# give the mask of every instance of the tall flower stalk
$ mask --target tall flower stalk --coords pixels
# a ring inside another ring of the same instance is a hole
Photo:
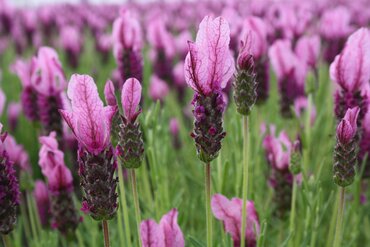
[[[194,124],[194,129],[191,135],[195,142],[198,157],[205,165],[206,211],[207,221],[207,246],[212,247],[212,221],[210,212],[211,176],[211,171],[210,162],[217,157],[221,147],[221,140],[227,135],[223,130],[223,113],[225,109],[225,100],[222,92],[234,72],[234,61],[229,50],[230,36],[230,29],[226,20],[220,17],[214,19],[207,15],[200,24],[195,43],[188,41],[189,51],[186,57],[184,66],[186,83],[195,91],[192,103],[194,107],[193,114],[195,119]]]
[[[344,207],[345,201],[344,202],[345,187],[346,187],[353,183],[355,175],[355,168],[357,161],[358,146],[357,129],[357,122],[360,110],[359,107],[348,109],[344,117],[339,124],[336,131],[336,143],[334,151],[334,166],[333,164],[334,182],[341,188],[338,194],[339,198],[338,201],[339,201],[337,218],[334,242],[333,247],[341,247],[342,231],[342,227],[344,211]]]
[[[123,114],[121,117],[121,123],[119,127],[119,144],[117,147],[117,153],[122,163],[123,167],[129,169],[130,178],[134,202],[138,238],[141,246],[142,246],[140,234],[140,229],[141,215],[140,211],[135,170],[140,167],[143,159],[144,147],[140,125],[137,119],[142,110],[138,108],[141,98],[142,88],[140,82],[134,78],[129,78],[123,85],[121,96],[121,101],[123,110]]]
[[[109,246],[108,220],[114,218],[118,207],[117,198],[116,187],[118,179],[114,174],[117,167],[115,153],[110,141],[110,136],[112,120],[117,111],[117,106],[108,106],[104,107],[98,93],[97,87],[93,79],[87,75],[78,75],[76,74],[72,76],[68,86],[68,97],[71,101],[71,111],[64,110],[60,110],[61,115],[70,127],[79,143],[78,159],[79,163],[79,173],[81,180],[81,184],[84,194],[82,205],[82,210],[89,215],[95,220],[102,221],[104,227],[103,231],[106,247]]]
[[[243,117],[243,173],[242,196],[243,201],[242,214],[242,219],[240,233],[241,238],[240,245],[241,247],[245,247],[245,237],[247,213],[246,206],[247,203],[249,167],[250,136],[249,121],[249,114],[257,99],[257,84],[254,63],[252,52],[252,32],[249,32],[241,43],[243,44],[237,60],[238,66],[237,74],[234,83],[234,98],[237,110]]]

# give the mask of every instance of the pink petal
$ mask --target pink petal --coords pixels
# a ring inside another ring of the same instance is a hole
[[[104,93],[105,99],[107,104],[113,106],[117,105],[117,102],[115,94],[115,89],[112,81],[110,80],[108,80],[105,85],[104,89]]]
[[[64,165],[59,165],[54,168],[50,174],[50,176],[48,173],[48,180],[49,186],[51,190],[59,190],[71,187],[72,185],[73,180],[72,175],[69,169]]]
[[[359,115],[360,109],[359,107],[355,107],[347,110],[345,115],[344,118],[346,120],[350,123],[352,127],[355,132],[357,131],[357,120]]]
[[[243,25],[243,29],[240,36],[242,41],[243,39],[244,41],[244,37],[250,33],[252,46],[250,48],[249,54],[253,55],[254,59],[260,59],[267,51],[267,29],[266,24],[261,18],[257,17],[249,17],[244,21]]]
[[[295,56],[292,51],[291,48],[291,42],[288,40],[278,40],[270,47],[269,52],[269,57],[271,61],[272,66],[278,78],[282,78],[289,73],[294,68],[294,64],[296,60]]]
[[[161,230],[159,225],[153,220],[146,220],[141,222],[140,227],[140,234],[142,242],[142,246],[145,247],[165,247],[164,238],[164,236],[162,230]]]
[[[347,41],[346,45],[341,54],[336,57],[334,61],[330,67],[330,73],[331,79],[339,84],[343,88],[351,92],[362,89],[369,83],[370,77],[370,34],[369,30],[365,28],[361,28],[349,37]]]
[[[223,221],[225,228],[226,232],[230,233],[234,241],[238,241],[240,234],[240,227],[237,227],[240,225],[240,221],[241,217],[238,217],[238,209],[235,204],[231,203],[227,198],[220,194],[216,194],[212,197],[211,204],[212,211],[216,218]]]
[[[224,88],[235,71],[234,64],[234,60],[229,50],[230,36],[230,31],[228,23],[224,18],[220,17],[213,20],[210,16],[206,16],[200,24],[195,43],[189,42],[189,52],[185,60],[184,70],[187,83],[191,87],[196,91],[203,94],[209,94],[213,90],[219,90]]]
[[[138,80],[134,78],[129,78],[124,84],[122,88],[121,99],[122,105],[126,118],[130,120],[132,119],[136,112],[141,99],[142,86]]]
[[[320,52],[320,37],[317,35],[315,35],[310,37],[308,36],[303,36],[298,40],[295,48],[295,52],[299,58],[305,61],[307,65],[308,65],[312,68],[314,68],[319,58]]]
[[[183,234],[177,222],[177,219],[178,213],[177,209],[172,209],[172,210],[162,217],[162,218],[160,222],[160,228],[162,229],[164,236],[165,246],[168,247],[184,247],[184,239]]]
[[[72,124],[77,138],[84,147],[91,153],[98,154],[107,147],[107,137],[110,133],[110,121],[107,121],[107,117],[104,113],[103,103],[99,97],[96,84],[90,76],[86,75],[79,75],[75,74],[71,78],[67,92],[68,96],[72,101],[73,118],[76,124]]]

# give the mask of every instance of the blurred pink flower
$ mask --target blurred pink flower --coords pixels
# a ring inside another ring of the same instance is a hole
[[[56,166],[60,165],[64,166],[64,154],[58,147],[58,142],[56,138],[56,134],[55,132],[51,132],[48,136],[43,136],[39,137],[39,142],[41,143],[41,147],[39,153],[39,164],[41,168],[41,170],[44,176],[49,178],[51,176],[52,172]]]
[[[159,225],[152,219],[142,221],[140,227],[140,233],[143,247],[184,247],[185,245],[183,234],[177,222],[178,213],[177,209],[173,209],[161,218]]]
[[[233,247],[240,247],[240,237],[242,218],[242,209],[243,203],[242,199],[238,198],[233,198],[229,200],[224,196],[220,194],[215,194],[212,198],[211,205],[213,214],[217,219],[222,221],[224,226],[225,231],[230,234],[233,240]],[[260,231],[260,226],[257,212],[252,201],[247,201],[246,209],[247,211],[247,226],[245,234],[246,242],[246,247],[255,247],[257,242],[257,237]]]
[[[65,89],[66,85],[66,81],[64,73],[56,51],[54,49],[47,47],[41,47],[38,52],[38,56],[34,58],[35,66],[31,79],[34,87],[40,94],[48,96],[57,94],[61,92]]]
[[[155,75],[152,75],[150,82],[149,91],[149,96],[150,96],[152,100],[156,101],[158,100],[163,101],[166,96],[167,96],[169,92],[169,88],[167,84],[162,80]]]

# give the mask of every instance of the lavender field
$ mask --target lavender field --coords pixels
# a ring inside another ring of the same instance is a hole
[[[3,247],[317,247],[370,247],[370,208],[369,197],[370,159],[370,0],[223,0],[128,2],[120,4],[89,4],[86,0],[76,4],[51,4],[30,8],[16,6],[9,0],[0,0],[0,233]]]

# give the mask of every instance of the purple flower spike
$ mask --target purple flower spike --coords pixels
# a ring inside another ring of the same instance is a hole
[[[226,232],[230,234],[233,240],[233,247],[240,247],[240,242],[241,236],[240,236],[242,220],[242,209],[243,203],[242,199],[238,198],[233,198],[229,200],[224,196],[220,194],[215,194],[212,198],[211,205],[214,216],[219,220],[223,222],[224,228]],[[260,226],[257,212],[252,201],[247,201],[246,210],[247,208],[247,228],[245,234],[246,243],[246,247],[255,247],[257,243],[257,237],[260,231]]]
[[[75,74],[72,77],[68,86],[67,96],[71,101],[71,111],[59,110],[63,117],[72,130],[78,141],[80,148],[78,152],[79,170],[81,181],[81,185],[85,194],[83,201],[85,212],[89,213],[95,220],[108,220],[113,218],[117,209],[117,193],[115,192],[118,179],[114,175],[117,166],[112,146],[110,140],[110,136],[112,120],[117,111],[118,106],[108,106],[104,107],[98,93],[97,87],[92,78],[87,75],[79,75]]]
[[[183,234],[177,222],[178,213],[177,209],[173,209],[161,218],[159,225],[152,219],[142,221],[140,227],[140,234],[142,241],[143,247],[184,247],[185,245]]]
[[[269,181],[270,186],[274,189],[274,200],[276,207],[274,213],[279,217],[283,217],[287,213],[290,208],[291,204],[291,195],[293,180],[293,175],[290,171],[289,166],[291,162],[292,147],[294,147],[287,134],[283,131],[276,137],[275,130],[275,126],[271,125],[270,128],[269,133],[264,137],[263,142],[263,147],[265,151],[266,159],[271,167]],[[295,175],[299,177],[299,174]]]
[[[334,61],[330,66],[330,78],[340,86],[335,93],[335,111],[338,121],[343,118],[347,110],[356,106],[360,107],[359,126],[360,126],[362,120],[367,111],[369,101],[367,92],[369,87],[370,73],[370,31],[365,28],[361,28],[349,37],[345,47],[341,53],[335,57]]]
[[[187,83],[195,92],[193,101],[194,109],[193,114],[195,118],[194,129],[192,136],[195,140],[198,157],[203,162],[208,163],[217,157],[221,146],[221,141],[226,134],[223,130],[222,123],[223,112],[225,108],[225,102],[221,91],[227,84],[235,70],[234,65],[234,61],[229,49],[230,37],[230,28],[225,18],[219,17],[213,20],[210,16],[206,16],[200,24],[195,43],[189,41],[189,52],[186,57],[184,66],[185,78]]]
[[[4,146],[4,142],[8,134],[2,133],[2,125],[0,122],[0,182],[1,180],[0,189],[0,234],[9,234],[13,229],[16,223],[17,217],[17,207],[19,204],[19,196],[20,194],[19,189],[19,185],[15,175],[15,171],[12,163],[9,159],[8,155]]]
[[[307,66],[304,61],[300,60],[294,53],[291,48],[291,41],[287,40],[278,40],[270,47],[269,52],[269,56],[274,70],[277,76],[279,90],[281,97],[280,101],[281,107],[281,112],[283,116],[288,118],[292,116],[291,107],[294,103],[295,99],[301,96],[304,96],[304,89],[305,79],[307,72]]]
[[[22,111],[22,107],[20,103],[18,102],[10,102],[8,106],[7,113],[8,117],[8,121],[11,131],[13,131],[17,128],[20,115]]]
[[[143,62],[141,51],[143,45],[143,41],[141,28],[140,24],[136,18],[127,10],[122,10],[120,16],[114,21],[113,26],[113,31],[112,35],[113,43],[113,48],[114,56],[117,62],[121,76],[122,82],[126,80],[131,77],[137,78],[140,82],[142,78]]]
[[[119,156],[122,161],[123,166],[126,168],[137,168],[141,165],[143,157],[144,149],[144,145],[140,128],[140,124],[137,120],[138,115],[141,113],[141,109],[138,109],[139,104],[141,99],[142,88],[140,83],[137,79],[133,78],[129,78],[124,84],[122,90],[121,97],[121,101],[124,114],[121,116],[122,122],[120,126],[119,135],[119,144],[117,147]]]
[[[334,163],[333,168],[334,178],[334,182],[341,187],[345,187],[353,183],[355,174],[355,169],[357,162],[358,145],[357,130],[357,121],[360,110],[358,106],[354,108],[348,109],[344,117],[338,125],[336,132],[337,142],[334,151]]]
[[[18,59],[12,67],[13,72],[18,76],[22,84],[21,102],[24,113],[27,118],[31,121],[35,121],[39,119],[38,96],[38,94],[35,89],[31,82],[31,77],[35,68],[35,61],[33,60],[29,62],[23,61]]]
[[[49,136],[40,137],[39,140],[42,145],[39,154],[39,164],[43,174],[48,179],[48,190],[50,193],[50,211],[52,218],[52,226],[58,229],[62,234],[68,238],[74,237],[75,231],[79,223],[79,217],[73,202],[73,180],[71,172],[66,166],[64,162],[64,153],[58,149],[58,143],[56,139],[56,132],[51,132]],[[46,200],[45,195],[40,195],[41,199]],[[40,217],[44,216],[40,212]],[[37,193],[43,193],[42,191]]]

